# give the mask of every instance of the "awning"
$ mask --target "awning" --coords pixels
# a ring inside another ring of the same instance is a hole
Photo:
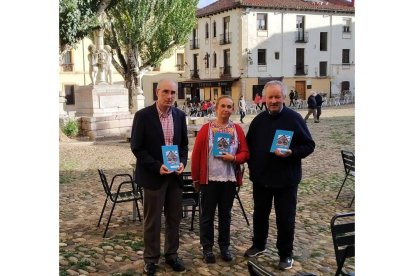
[[[279,77],[259,77],[258,80],[258,85],[265,85],[267,82],[275,80],[282,81],[283,81],[284,76],[283,78],[283,76]]]
[[[224,79],[206,79],[188,80],[180,82],[179,81],[179,86],[181,83],[181,87],[193,88],[214,87],[218,87],[227,86],[231,87],[233,82],[239,80],[239,78],[228,78]]]

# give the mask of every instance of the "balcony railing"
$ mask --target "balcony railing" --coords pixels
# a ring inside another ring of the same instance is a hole
[[[295,42],[298,43],[307,43],[308,41],[309,33],[307,32],[297,32],[295,35]]]
[[[220,36],[219,44],[222,45],[227,44],[231,44],[231,39],[232,33],[230,32],[222,34]]]
[[[295,65],[295,75],[308,75],[308,65]]]
[[[199,46],[199,39],[192,39],[194,40],[190,40],[190,47],[191,51],[193,49],[197,49],[201,48]]]
[[[73,68],[74,64],[72,63],[66,63],[68,64],[63,64],[61,65],[64,72],[74,71],[73,70]]]
[[[176,66],[178,71],[183,71],[184,69],[184,65],[182,64],[176,64]]]
[[[218,68],[220,69],[220,77],[231,77],[231,66],[226,66]]]
[[[199,70],[197,69],[193,70],[190,70],[191,79],[198,79],[200,78],[199,76],[199,72],[198,74]]]

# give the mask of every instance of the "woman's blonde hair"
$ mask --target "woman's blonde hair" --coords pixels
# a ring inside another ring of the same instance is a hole
[[[219,97],[216,102],[216,109],[218,106],[220,101],[225,98],[230,99],[232,102],[234,108],[234,102],[232,97],[228,95],[223,95]]]

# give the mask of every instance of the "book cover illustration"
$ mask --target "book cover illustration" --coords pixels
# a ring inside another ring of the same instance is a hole
[[[276,130],[272,144],[270,150],[270,152],[274,152],[278,149],[282,152],[287,151],[285,150],[289,149],[290,145],[293,135],[293,131],[281,130],[277,129],[279,130]]]
[[[162,146],[163,163],[170,171],[174,171],[178,169],[180,165],[180,161],[179,157],[178,146],[176,145],[169,145],[167,146]]]
[[[221,156],[225,153],[228,152],[226,153],[230,152],[231,136],[231,134],[222,132],[217,132],[214,134],[213,141],[213,156]]]

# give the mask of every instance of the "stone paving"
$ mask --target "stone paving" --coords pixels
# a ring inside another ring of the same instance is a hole
[[[118,204],[114,212],[106,239],[102,237],[109,211],[108,207],[103,219],[103,225],[96,227],[105,198],[102,186],[99,180],[97,169],[102,167],[110,177],[117,173],[132,173],[131,163],[136,162],[127,142],[120,140],[110,140],[93,142],[73,140],[60,142],[60,150],[59,233],[59,275],[142,275],[143,259],[142,222],[132,220],[132,205],[128,203]],[[292,269],[287,271],[277,271],[278,258],[275,246],[276,240],[275,213],[271,213],[269,235],[266,253],[253,259],[257,262],[277,275],[301,275],[304,271],[319,275],[334,275],[336,265],[329,223],[332,216],[337,213],[354,211],[354,206],[348,207],[354,193],[354,185],[350,181],[344,188],[339,199],[334,201],[344,175],[344,171],[340,153],[341,148],[354,151],[355,143],[354,104],[336,107],[324,107],[320,124],[313,123],[313,118],[308,119],[308,126],[316,143],[315,152],[303,161],[303,178],[299,189],[294,250],[295,262]],[[216,264],[205,264],[202,260],[199,241],[199,229],[196,223],[194,231],[190,231],[190,217],[182,218],[179,254],[188,270],[183,275],[248,275],[247,266],[248,259],[243,257],[244,251],[251,246],[252,224],[252,188],[246,171],[244,185],[241,189],[240,195],[251,225],[246,224],[237,201],[234,202],[231,233],[231,249],[235,256],[235,261],[227,263],[218,258]],[[161,258],[156,275],[177,275]],[[254,115],[247,115],[243,127],[247,129]],[[232,119],[238,123],[238,116],[233,114]],[[190,140],[190,150],[194,141],[193,136]],[[306,110],[298,110],[302,115],[306,114]],[[351,263],[348,267],[353,270],[355,265]],[[216,256],[220,252],[215,248]]]

